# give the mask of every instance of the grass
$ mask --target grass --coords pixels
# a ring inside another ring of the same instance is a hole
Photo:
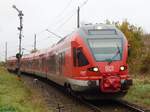
[[[134,103],[146,108],[150,109],[150,75],[148,74],[146,75],[136,75],[133,77],[133,81],[134,81],[133,85],[130,89],[128,93],[125,97],[126,100]]]
[[[33,91],[29,90],[28,88],[24,86],[23,81],[20,81],[16,79],[16,76],[12,75],[6,71],[3,67],[0,67],[0,112],[48,112],[48,110],[45,106],[42,100],[38,96],[38,94]]]

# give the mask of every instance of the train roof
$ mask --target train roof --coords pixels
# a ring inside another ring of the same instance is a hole
[[[27,59],[35,57],[44,56],[46,51],[49,49],[41,49],[43,50],[38,50],[37,52],[25,55],[21,58],[26,59]]]
[[[91,36],[95,35],[96,37],[96,35],[100,37],[101,34],[103,38],[104,36],[109,35],[117,35],[121,37],[123,37],[124,36],[122,32],[115,26],[114,25],[102,24],[93,24],[95,25],[90,24],[86,24],[86,25],[81,26],[78,31],[81,35],[82,34],[84,33],[84,36],[86,33],[87,37],[93,35]]]
[[[16,60],[16,56],[11,56],[13,57],[8,57],[7,61],[8,60]]]
[[[82,29],[88,29],[86,30],[93,29],[115,29],[117,28],[113,25],[105,24],[86,24],[84,25],[83,25],[79,28]]]

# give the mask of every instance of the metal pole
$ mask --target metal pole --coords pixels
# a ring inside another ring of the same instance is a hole
[[[23,16],[24,16],[21,10],[19,10],[15,5],[11,6],[19,13],[18,15],[20,22],[20,26],[18,28],[19,32],[20,30],[19,37],[19,51],[18,64],[17,68],[18,70],[18,76],[20,77],[21,74],[20,74],[21,60],[21,53],[22,55],[21,50],[21,45],[22,39],[22,35],[23,23],[22,25]]]
[[[21,10],[18,15],[20,20],[20,27],[18,27],[19,32],[20,30],[19,37],[19,54],[21,54],[21,45],[22,33],[23,26],[22,22],[23,16],[22,18],[23,15]]]
[[[36,33],[34,36],[34,51],[36,51]]]
[[[77,28],[81,27],[80,26],[80,7],[78,5],[77,16]]]

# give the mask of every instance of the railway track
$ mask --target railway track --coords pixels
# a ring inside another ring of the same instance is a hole
[[[150,111],[142,109],[142,108],[136,105],[135,105],[123,100],[112,100],[102,101],[96,100],[98,101],[92,101],[86,100],[82,98],[79,96],[77,96],[73,94],[71,95],[67,93],[69,95],[67,96],[89,107],[92,110],[89,112],[93,111],[91,112],[150,112]],[[37,76],[24,74],[24,76],[30,76],[30,78],[33,78],[33,82],[35,83],[34,81],[40,80],[41,81],[44,83],[45,83],[50,86],[56,87],[59,91],[60,92],[64,93],[64,91],[66,95],[66,93],[65,89],[58,85],[44,78],[38,77]],[[59,105],[58,103],[58,107],[59,109]],[[66,111],[62,111],[60,112],[64,112]],[[75,111],[70,111],[73,112]]]
[[[150,110],[145,110],[140,107],[136,105],[123,100],[108,100],[109,104],[105,102],[105,104],[100,103],[96,102],[94,102],[83,100],[79,100],[81,101],[85,104],[90,107],[96,112],[111,112],[109,111],[114,112],[150,112]],[[109,108],[111,107],[106,108],[104,108],[111,105],[113,107]],[[118,109],[118,107],[121,108],[123,109]],[[119,107],[114,106],[116,105]],[[102,106],[105,105],[104,107]]]
[[[112,102],[113,105],[111,106],[114,108],[112,108],[111,112],[150,112],[150,110],[141,109],[143,108],[141,107],[140,107],[134,104],[128,102],[124,100],[109,100],[107,101],[111,104]],[[88,106],[92,108],[94,111],[99,112],[110,112],[110,109],[105,109],[103,106],[103,104],[96,101],[97,102],[93,102],[80,99],[80,101],[84,103]],[[124,108],[123,110],[116,109],[118,108],[114,106],[113,106],[114,104],[118,106],[120,106]]]
[[[115,101],[122,105],[126,107],[131,109],[132,110],[136,112],[150,112],[150,110],[145,110],[141,108],[143,107],[140,107],[134,104],[127,102],[129,101],[121,100],[117,100]]]

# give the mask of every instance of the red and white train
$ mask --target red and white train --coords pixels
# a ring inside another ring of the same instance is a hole
[[[81,27],[75,31],[71,34],[62,39],[57,43],[53,46],[45,50],[38,51],[38,52],[22,56],[21,61],[21,69],[20,67],[21,72],[29,73],[44,77],[56,83],[65,87],[69,90],[71,90],[81,94],[86,97],[97,97],[102,96],[102,98],[114,98],[124,96],[127,92],[129,88],[132,84],[132,80],[128,74],[128,67],[127,63],[128,51],[128,43],[126,38],[122,32],[115,27],[110,25],[100,24],[94,25],[86,25]],[[17,69],[17,61],[16,57],[10,57],[7,61],[7,69],[14,71]]]

